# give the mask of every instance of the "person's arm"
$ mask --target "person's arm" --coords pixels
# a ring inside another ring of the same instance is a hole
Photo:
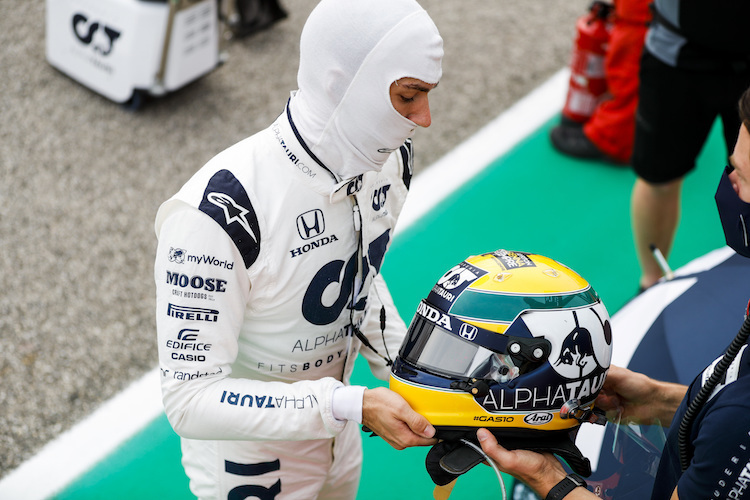
[[[485,429],[479,429],[477,433],[478,439],[483,450],[496,464],[500,470],[522,481],[535,491],[543,500],[557,484],[565,478],[567,474],[559,461],[554,455],[547,453],[541,453],[525,450],[508,450],[499,445],[493,434]],[[594,494],[583,487],[577,487],[564,496],[564,500],[586,500],[599,498]]]
[[[616,366],[611,366],[602,390],[597,399],[596,405],[606,411],[610,419],[620,415],[622,423],[630,422],[669,425],[686,392],[687,386],[654,380],[644,375]],[[529,485],[542,498],[546,498],[550,490],[566,476],[565,471],[555,455],[524,450],[508,450],[499,445],[493,435],[485,429],[480,429],[477,435],[483,449],[497,464],[500,469]],[[565,496],[565,500],[592,499],[598,497],[584,488],[578,487]],[[677,499],[676,488],[671,498]]]
[[[398,394],[384,387],[379,387],[373,389],[359,388],[365,391],[359,399],[362,407],[358,409],[362,424],[369,428],[393,447],[398,450],[413,446],[432,446],[438,441],[433,438],[435,430],[424,417],[412,410],[408,403]],[[373,281],[368,300],[369,311],[366,320],[362,326],[363,333],[377,353],[365,345],[361,346],[359,353],[367,359],[372,372],[379,380],[387,380],[391,370],[384,358],[395,359],[406,332],[406,326],[398,313],[383,277],[378,274]],[[337,395],[355,392],[355,386],[350,386],[336,390]],[[334,396],[334,414],[339,414],[338,397]],[[385,310],[385,325],[381,325],[381,305]],[[341,414],[357,415],[349,410],[341,410]]]
[[[402,396],[384,387],[371,389],[361,386],[343,386],[335,389],[332,400],[333,417],[342,420],[352,420],[362,424],[381,437],[393,447],[398,450],[413,446],[432,446],[438,441],[433,438],[435,430],[424,417],[414,411]]]
[[[620,423],[654,424],[669,426],[687,390],[687,386],[679,384],[659,381],[642,374],[620,367],[612,365],[609,370],[602,389],[596,401],[596,406],[606,411],[609,421],[616,421],[619,414]]]
[[[427,419],[413,410],[402,396],[384,387],[373,389],[366,389],[364,393],[362,413],[362,423],[391,445],[398,450],[413,446],[432,446],[438,442],[433,437],[436,431]]]
[[[159,242],[154,270],[157,296],[157,330],[163,401],[170,424],[180,436],[196,439],[290,440],[333,437],[343,430],[347,420],[362,422],[396,448],[433,444],[434,429],[397,394],[385,388],[370,390],[345,385],[332,378],[299,381],[294,383],[268,382],[228,376],[238,351],[238,339],[250,293],[250,282],[238,250],[226,233],[203,213],[193,208],[183,207],[165,218],[159,229]],[[185,251],[194,256],[208,256],[234,265],[218,266],[201,259],[177,258],[176,252]]]
[[[204,213],[186,205],[165,217],[159,228],[159,240],[154,270],[156,289],[156,320],[163,405],[170,423],[179,436],[195,439],[286,440],[331,438],[342,431],[346,423],[335,418],[332,411],[333,393],[342,383],[332,378],[299,381],[294,383],[270,382],[229,376],[239,351],[238,340],[250,298],[250,281],[241,254],[225,231]]]

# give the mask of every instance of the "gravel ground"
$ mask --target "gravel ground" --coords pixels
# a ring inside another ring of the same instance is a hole
[[[39,0],[23,2],[0,1],[0,277],[0,377],[0,477],[156,364],[153,259],[156,243],[152,224],[157,207],[206,161],[228,146],[270,124],[283,107],[290,90],[296,88],[299,34],[314,0],[281,0],[290,17],[262,33],[227,42],[228,62],[210,74],[169,96],[149,102],[138,112],[127,111],[54,70],[45,60],[45,4]],[[428,166],[568,63],[576,18],[584,12],[590,0],[484,0],[420,0],[435,21],[445,41],[444,76],[439,89],[431,94],[433,126],[418,132],[415,142],[417,172]]]

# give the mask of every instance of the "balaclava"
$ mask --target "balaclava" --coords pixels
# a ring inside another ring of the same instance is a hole
[[[391,104],[389,89],[392,82],[405,77],[415,78],[430,84],[437,84],[442,76],[441,63],[443,54],[442,41],[435,24],[415,0],[322,0],[309,17],[301,34],[298,80],[299,89],[292,97],[290,107],[295,126],[314,155],[327,167],[343,179],[350,178],[368,171],[380,170],[390,154],[412,135],[417,125],[397,112]]]

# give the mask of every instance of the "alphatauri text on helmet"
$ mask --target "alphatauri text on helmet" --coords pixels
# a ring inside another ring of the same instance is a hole
[[[600,390],[605,380],[606,371],[596,376],[568,382],[562,385],[530,388],[520,387],[512,390],[490,391],[481,403],[484,408],[492,411],[537,409],[541,410],[560,407],[568,400],[575,398],[585,401]]]
[[[435,285],[432,290],[432,292],[433,292],[446,300],[451,302],[455,299],[455,295],[445,290],[441,287],[437,285]]]
[[[444,328],[449,331],[452,331],[450,319],[448,315],[430,306],[424,302],[420,302],[417,308],[417,313],[435,324]]]

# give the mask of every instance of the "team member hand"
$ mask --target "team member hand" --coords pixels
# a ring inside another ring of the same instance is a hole
[[[669,425],[687,389],[684,385],[658,381],[636,372],[620,367],[611,365],[602,390],[596,400],[596,406],[607,412],[607,416],[610,421],[624,423]]]
[[[478,429],[477,437],[483,450],[496,464],[500,470],[513,476],[530,486],[541,498],[545,498],[551,489],[567,475],[561,464],[555,456],[549,453],[539,453],[527,450],[508,450],[499,445],[494,435],[486,429]],[[576,488],[566,496],[565,500],[598,498],[593,494],[584,488]]]
[[[379,387],[374,389],[366,389],[364,393],[362,413],[362,424],[370,429],[387,442],[394,448],[398,450],[413,446],[431,446],[438,442],[433,438],[435,431],[434,427],[421,415],[415,412],[400,395],[384,387]]]

